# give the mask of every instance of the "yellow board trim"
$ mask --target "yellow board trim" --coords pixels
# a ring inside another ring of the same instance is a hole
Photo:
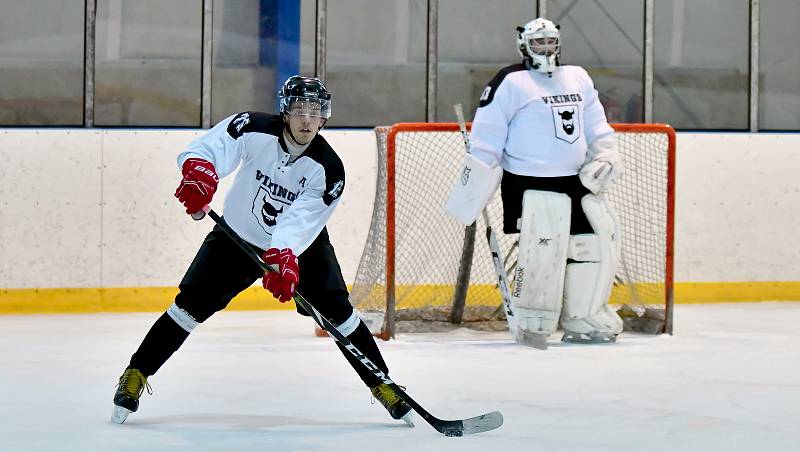
[[[0,314],[86,313],[111,312],[157,312],[167,310],[178,291],[175,287],[136,287],[132,288],[68,288],[46,289],[0,289]],[[728,282],[724,283],[701,282],[697,283],[675,283],[675,300],[676,304],[786,301],[800,301],[800,282]],[[260,287],[254,286],[245,290],[230,303],[227,310],[294,310],[294,303],[280,303]],[[421,295],[436,290],[436,285],[422,286],[409,289]],[[496,294],[496,288],[471,287],[470,290],[491,289]],[[490,301],[499,303],[499,294]]]
[[[172,303],[178,292],[178,288],[168,287],[137,287],[135,288],[103,288],[35,289],[0,289],[0,314],[78,313],[119,312],[156,312],[165,311]],[[233,299],[226,310],[295,310],[294,302],[280,303],[261,287],[250,287]]]
[[[754,302],[779,301],[800,301],[800,282],[733,282],[719,283],[703,282],[691,283],[684,282],[675,284],[675,301],[680,304],[707,303]]]

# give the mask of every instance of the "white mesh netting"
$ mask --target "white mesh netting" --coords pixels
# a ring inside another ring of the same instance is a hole
[[[465,239],[465,228],[444,213],[443,207],[452,184],[458,176],[465,149],[457,124],[400,124],[390,127],[376,127],[379,168],[374,211],[367,240],[351,293],[351,300],[367,321],[374,333],[392,334],[396,332],[448,330],[460,326],[482,329],[506,329],[499,291],[486,239],[483,217],[478,220],[464,312],[459,324],[453,324],[450,317]],[[640,125],[614,125],[618,132],[620,147],[626,166],[625,175],[607,196],[617,210],[622,228],[622,258],[612,296],[612,303],[627,306],[621,312],[626,319],[626,328],[654,332],[670,331],[671,305],[671,250],[671,185],[675,179],[670,174],[670,159],[674,159],[668,126]],[[502,232],[502,209],[499,191],[486,208],[509,271],[514,270],[516,234],[507,235]],[[394,251],[395,272],[388,272],[388,279],[394,281],[394,308],[391,290],[387,290],[387,253]],[[394,209],[389,195],[394,189]]]

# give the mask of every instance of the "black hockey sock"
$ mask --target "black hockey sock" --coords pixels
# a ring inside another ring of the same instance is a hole
[[[181,327],[165,312],[153,325],[137,350],[131,358],[130,367],[137,369],[146,377],[155,374],[158,370],[183,343],[190,334]]]
[[[347,338],[350,342],[373,363],[379,367],[384,373],[388,375],[388,368],[383,359],[374,338],[365,324],[361,321],[359,325]],[[350,364],[354,369],[365,384],[371,388],[382,382],[356,358],[340,344],[336,343]]]

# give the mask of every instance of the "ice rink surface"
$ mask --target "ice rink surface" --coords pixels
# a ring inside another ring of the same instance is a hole
[[[155,395],[143,397],[140,408],[122,425],[110,424],[111,401],[118,376],[158,314],[120,314],[0,316],[0,365],[3,383],[0,387],[0,451],[530,451],[800,451],[800,347],[798,343],[800,303],[730,304],[676,306],[675,336],[653,337],[625,334],[617,344],[588,346],[554,344],[547,352],[513,344],[504,334],[460,330],[449,334],[401,335],[397,340],[380,343],[394,380],[408,386],[408,392],[434,415],[443,418],[463,418],[498,409],[505,415],[505,425],[492,432],[458,438],[443,437],[417,416],[414,430],[390,418],[379,404],[370,404],[371,396],[330,340],[313,337],[311,320],[287,311],[221,312],[199,327],[159,373],[149,379]]]

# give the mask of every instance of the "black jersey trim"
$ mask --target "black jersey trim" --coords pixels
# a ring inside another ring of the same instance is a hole
[[[267,134],[279,137],[282,135],[283,123],[281,116],[263,112],[242,112],[234,116],[227,126],[227,132],[232,138],[237,139],[245,134],[254,132]]]
[[[526,66],[522,63],[519,63],[502,68],[490,81],[482,93],[480,99],[479,108],[487,106],[491,103],[498,88],[501,83],[506,77],[508,75],[514,72],[523,71],[527,70]]]
[[[344,167],[339,157],[332,148],[322,136],[317,135],[312,141],[304,152],[301,157],[307,157],[315,161],[323,167],[325,174],[325,189],[322,199],[325,205],[330,205],[343,193],[345,185],[345,174]]]

